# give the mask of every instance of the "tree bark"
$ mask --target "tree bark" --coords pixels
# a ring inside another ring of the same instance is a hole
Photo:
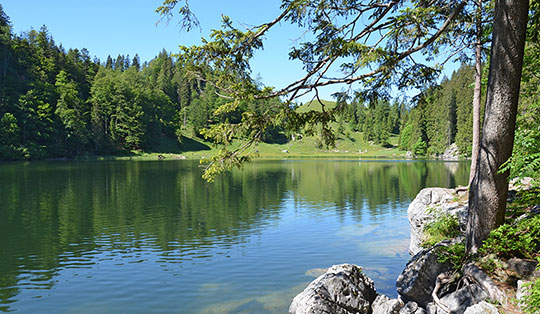
[[[499,168],[511,155],[513,146],[517,108],[519,94],[528,12],[529,0],[497,0],[495,4],[495,12],[493,26],[493,34],[484,121],[477,167],[469,191],[469,218],[467,228],[467,248],[469,252],[475,254],[491,231],[504,222],[505,215],[509,172],[498,173]]]
[[[482,2],[477,0],[476,30],[477,43],[475,49],[475,81],[473,101],[473,124],[472,143],[471,164],[469,180],[469,184],[471,184],[476,172],[478,160],[480,141],[480,125],[481,91],[482,69],[482,61],[481,57],[482,49],[482,18],[481,14],[482,10]]]

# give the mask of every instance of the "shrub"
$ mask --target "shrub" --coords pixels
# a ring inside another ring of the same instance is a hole
[[[522,309],[527,313],[540,313],[540,277],[534,281],[530,282],[526,284],[527,293],[523,298],[523,304]],[[540,270],[540,258],[537,259],[539,263],[536,269]]]
[[[426,237],[423,241],[422,244],[423,247],[430,247],[441,241],[451,239],[456,237],[460,234],[459,223],[457,217],[447,213],[437,213],[435,220],[425,225],[423,231]]]
[[[467,258],[466,248],[464,243],[459,242],[448,246],[437,246],[437,258],[439,263],[449,263],[453,269],[457,270],[461,269]]]
[[[480,250],[481,255],[493,253],[501,257],[519,257],[533,259],[540,249],[540,215],[536,215],[535,217],[523,219],[513,224],[505,224],[494,230],[492,230],[488,238],[484,241],[484,245]]]

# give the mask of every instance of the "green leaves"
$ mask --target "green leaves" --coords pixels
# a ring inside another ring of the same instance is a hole
[[[431,247],[436,244],[444,240],[448,240],[457,237],[460,233],[459,224],[458,220],[455,216],[445,213],[441,213],[437,212],[435,216],[435,220],[425,225],[423,232],[425,233],[426,237],[421,245],[424,247]]]
[[[531,259],[536,257],[540,248],[540,215],[536,215],[533,217],[523,219],[512,224],[505,224],[492,231],[480,251],[483,254],[488,254],[493,253],[503,257],[510,257],[514,256]]]
[[[537,313],[540,308],[540,278],[537,279],[527,283],[526,282],[524,286],[527,291],[523,297],[522,305],[522,309],[527,313],[531,313],[532,314]],[[538,263],[537,270],[540,270],[540,258],[537,258]]]

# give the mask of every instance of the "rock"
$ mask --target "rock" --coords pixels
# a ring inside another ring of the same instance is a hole
[[[413,159],[414,157],[413,153],[411,151],[407,151],[405,155],[406,158],[409,159]]]
[[[467,193],[468,195],[468,186],[457,186],[455,189],[456,193],[461,197],[466,195]]]
[[[435,254],[436,247],[443,245],[449,245],[449,241],[445,243],[438,244],[432,248],[423,250],[411,258],[402,272],[399,276],[396,283],[397,291],[403,299],[405,301],[414,301],[424,306],[432,300],[431,295],[435,285],[436,278],[441,273],[450,270],[451,266],[448,264],[442,264],[438,262],[436,252]]]
[[[502,304],[506,304],[507,301],[505,295],[486,274],[475,265],[470,263],[463,267],[463,276],[466,276],[471,279],[479,285],[488,295],[491,300],[496,301]]]
[[[326,313],[344,314],[355,313],[371,313],[371,305],[376,297],[376,292],[374,286],[373,281],[363,274],[358,266],[346,264],[332,266],[325,274],[320,276],[310,283],[306,289],[295,297],[292,302],[289,309],[289,313],[305,314]]]
[[[407,302],[404,307],[400,310],[399,314],[426,314],[428,313],[415,302]]]
[[[527,280],[519,280],[517,281],[516,298],[517,300],[519,305],[522,306],[524,305],[524,297],[528,296],[530,293],[529,289],[527,285],[531,283],[533,281]]]
[[[410,204],[408,208],[408,217],[411,228],[411,238],[409,248],[409,253],[413,255],[417,253],[421,250],[420,244],[422,243],[424,237],[423,230],[426,224],[435,220],[437,216],[444,212],[458,217],[461,228],[465,229],[467,217],[467,205],[462,205],[455,201],[458,196],[455,190],[442,188],[425,188],[419,192],[415,198]]]
[[[459,160],[459,150],[456,144],[454,143],[453,143],[445,150],[443,154],[439,156],[439,159],[444,160]]]
[[[372,314],[397,314],[401,311],[399,310],[405,306],[402,301],[398,299],[391,299],[384,295],[378,295],[372,305]]]
[[[464,287],[454,292],[447,295],[440,299],[440,304],[431,303],[427,305],[427,310],[428,314],[460,314],[464,313],[467,308],[480,302],[486,299],[488,295],[479,285],[475,284],[471,284]]]
[[[465,310],[464,314],[499,314],[499,312],[496,307],[492,304],[488,303],[484,301],[482,301],[479,303],[469,307]]]
[[[513,191],[528,190],[532,188],[534,182],[534,178],[528,177],[518,178],[520,177],[510,180],[508,189],[510,190],[508,191]]]
[[[514,220],[514,224],[516,224],[525,219],[530,219],[535,217],[535,216],[540,214],[540,207],[539,205],[535,205],[537,206],[532,207],[530,211],[521,215]]]
[[[535,261],[516,258],[512,258],[507,261],[507,269],[513,273],[517,278],[522,279],[529,279],[535,275],[536,268],[538,263]]]

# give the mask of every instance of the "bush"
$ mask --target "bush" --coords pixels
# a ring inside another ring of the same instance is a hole
[[[484,245],[480,250],[481,255],[494,254],[501,257],[519,257],[531,259],[534,259],[540,248],[540,215],[536,215],[535,217],[523,219],[513,224],[505,224],[494,230],[492,230],[488,238],[484,241]]]
[[[446,246],[441,246],[437,247],[437,258],[439,263],[449,263],[454,270],[459,270],[464,264],[467,259],[466,249],[465,244],[460,242],[461,243],[456,243],[452,245]]]
[[[527,292],[523,299],[523,304],[522,309],[527,313],[540,313],[540,278],[536,279],[536,280],[526,284]],[[537,259],[539,263],[536,269],[540,270],[540,258]]]
[[[430,247],[441,241],[451,239],[459,236],[460,232],[458,218],[450,214],[444,213],[437,213],[435,220],[425,225],[423,232],[427,237],[423,240],[422,245],[424,247]]]

